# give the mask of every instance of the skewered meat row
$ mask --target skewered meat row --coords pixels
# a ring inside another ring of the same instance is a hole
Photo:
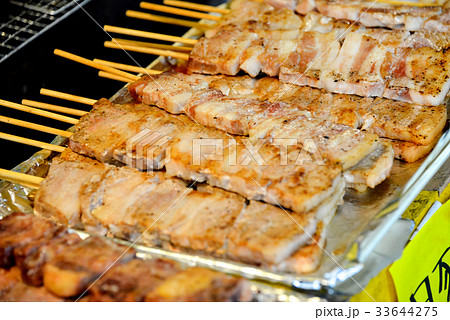
[[[317,208],[309,212],[299,214],[286,212],[282,209],[256,201],[246,201],[242,196],[205,185],[199,185],[195,190],[187,187],[187,183],[177,179],[163,177],[164,173],[145,173],[129,167],[117,167],[106,165],[67,152],[60,158],[55,158],[48,174],[36,195],[35,210],[37,214],[101,234],[107,234],[152,246],[157,246],[172,250],[179,250],[222,257],[286,272],[310,272],[316,268],[320,260],[320,243],[324,241],[327,226],[343,196],[343,189],[326,200]],[[64,193],[56,192],[60,189],[72,191],[72,204],[68,206],[62,201]],[[310,237],[315,234],[319,243],[312,242]],[[310,261],[304,261],[306,254]],[[314,255],[307,254],[312,250]]]
[[[78,235],[68,233],[67,229],[45,219],[29,214],[13,213],[0,221],[0,293],[0,301],[60,301],[77,299],[89,288],[82,301],[235,301],[248,300],[250,296],[247,282],[241,279],[230,277],[220,273],[198,267],[182,270],[177,263],[161,259],[149,260],[136,259],[134,250],[108,240],[98,237],[90,237],[82,241]],[[94,283],[105,271],[107,271],[98,281]]]
[[[285,9],[275,9],[267,5],[257,1],[245,1],[244,7],[232,5],[232,12],[221,20],[213,28],[205,30],[205,37],[209,38],[213,36],[220,30],[229,30],[238,29],[245,33],[255,33],[261,41],[263,39],[269,43],[274,40],[293,40],[298,39],[302,32],[335,33],[335,38],[341,42],[345,40],[346,35],[351,32],[358,32],[376,39],[385,45],[399,47],[417,49],[423,47],[430,47],[437,51],[440,51],[449,47],[450,43],[449,33],[444,33],[440,31],[432,31],[428,30],[412,31],[401,29],[392,30],[376,28],[367,28],[354,21],[352,23],[347,20],[341,20],[328,17],[320,13],[314,12],[309,12],[304,16],[295,15],[292,11]],[[256,14],[248,12],[252,7]]]
[[[157,106],[171,113],[183,112],[202,124],[218,128],[233,134],[248,134],[252,137],[266,138],[266,134],[261,135],[268,120],[275,118],[291,121],[297,117],[306,115],[300,111],[310,112],[312,116],[374,133],[386,138],[414,142],[407,148],[398,148],[397,158],[415,161],[427,153],[421,152],[406,152],[416,144],[428,146],[428,152],[436,142],[446,123],[447,115],[446,106],[425,107],[379,98],[363,98],[342,94],[327,93],[326,91],[307,87],[298,87],[282,83],[276,79],[268,77],[256,80],[246,76],[234,77],[222,76],[200,77],[196,75],[189,76],[179,73],[165,73],[151,78],[145,77],[129,86],[129,91],[139,101]],[[296,138],[300,130],[305,136],[310,129],[299,127],[288,129],[286,125],[282,127],[285,133]],[[254,98],[274,103],[270,104],[256,102]],[[211,92],[202,95],[198,98],[198,92]],[[218,93],[212,89],[220,90],[222,94]],[[167,89],[162,91],[160,85]]]
[[[184,113],[201,124],[219,129],[235,135],[249,135],[251,140],[262,139],[291,138],[303,142],[309,139],[313,139],[322,156],[330,160],[339,162],[345,170],[355,165],[377,147],[379,138],[373,134],[362,132],[344,125],[340,125],[317,118],[311,118],[310,114],[281,103],[270,103],[242,96],[226,96],[216,90],[207,89],[209,84],[201,77],[185,75],[181,73],[169,72],[158,75],[154,78],[145,77],[129,86],[130,93],[139,101],[149,105],[155,105],[171,113]],[[279,127],[283,129],[285,134],[281,137],[270,133]]]
[[[355,22],[367,27],[385,27],[395,29],[403,29],[411,31],[426,30],[440,32],[450,32],[449,6],[449,2],[445,0],[439,2],[442,6],[425,6],[403,5],[378,2],[367,2],[355,0],[265,0],[264,3],[257,4],[256,1],[247,1],[233,0],[230,7],[231,12],[223,18],[227,21],[238,21],[251,14],[251,10],[257,9],[256,14],[251,15],[252,18],[259,18],[262,14],[283,9],[287,9],[298,13],[304,15],[315,10],[327,17]]]
[[[179,177],[185,180],[203,182],[240,194],[249,199],[261,200],[268,203],[279,205],[297,212],[307,212],[320,204],[332,194],[339,193],[342,188],[341,166],[336,163],[318,157],[301,146],[288,150],[286,158],[275,145],[262,142],[260,146],[254,146],[248,141],[239,137],[233,137],[219,130],[199,125],[182,115],[174,116],[155,107],[132,104],[116,105],[103,98],[94,105],[93,111],[82,117],[76,128],[76,132],[71,136],[69,146],[75,152],[95,158],[103,163],[118,162],[144,170],[149,170],[165,168],[167,176]]]
[[[185,112],[191,117],[205,125],[213,126],[233,134],[249,135],[250,126],[257,126],[259,121],[269,118],[269,114],[263,112],[269,109],[275,110],[275,106],[260,104],[254,101],[255,95],[259,100],[273,102],[283,102],[274,114],[294,117],[305,114],[298,111],[308,111],[315,117],[331,120],[333,122],[368,131],[385,138],[407,141],[422,145],[427,145],[433,142],[442,131],[445,125],[447,117],[446,107],[442,105],[435,107],[426,107],[380,98],[363,98],[342,94],[336,94],[308,87],[298,87],[283,83],[274,78],[268,77],[256,80],[246,76],[232,77],[222,76],[200,77],[196,75],[189,76],[181,73],[167,72],[150,78],[145,76],[127,88],[134,98],[147,104],[153,104],[171,113]],[[210,96],[203,95],[200,99],[196,98],[196,93],[209,89]],[[245,108],[236,105],[235,101],[239,95],[245,103]],[[254,113],[259,120],[252,121]],[[220,90],[222,94],[211,91],[215,89]],[[270,119],[275,115],[270,114]]]
[[[311,10],[316,9],[325,16],[352,21],[357,21],[361,24],[368,27],[386,27],[394,29],[401,28],[412,31],[425,30],[441,32],[450,32],[449,5],[448,1],[443,1],[441,6],[437,6],[419,7],[407,5],[398,5],[383,3],[371,3],[362,1],[346,0],[331,1],[329,0],[299,0],[296,11],[303,14]]]
[[[381,97],[424,105],[441,105],[450,87],[450,54],[448,50],[437,51],[429,47],[414,48],[399,46],[391,40],[393,36],[386,36],[377,32],[355,31],[347,34],[342,44],[338,41],[339,32],[333,31],[326,33],[314,31],[302,31],[295,40],[269,40],[258,38],[257,33],[243,32],[238,28],[220,29],[214,36],[201,38],[190,54],[188,72],[193,73],[236,75],[239,70],[243,70],[252,76],[256,76],[261,70],[272,77],[278,75],[281,81],[297,85],[323,88],[331,92],[350,94],[372,97]]]
[[[77,126],[77,133],[71,137],[70,147],[75,151],[95,158],[105,163],[114,158],[123,163],[131,163],[142,169],[161,168],[158,163],[165,157],[164,150],[170,146],[170,160],[165,166],[168,173],[188,179],[197,179],[204,180],[213,185],[232,191],[237,192],[250,199],[259,199],[274,204],[278,203],[295,211],[304,210],[300,205],[300,201],[305,201],[309,211],[313,206],[306,203],[316,197],[302,195],[302,200],[298,199],[293,202],[294,194],[288,195],[279,191],[279,185],[288,185],[287,180],[279,181],[280,177],[270,171],[281,165],[293,179],[300,169],[291,167],[306,150],[313,148],[313,161],[323,157],[330,162],[339,162],[345,170],[357,165],[364,158],[382,149],[385,156],[382,161],[374,161],[373,165],[363,171],[354,168],[352,183],[374,187],[385,179],[389,174],[393,158],[392,148],[388,144],[380,142],[377,136],[366,133],[344,126],[300,115],[289,119],[296,122],[299,128],[292,128],[292,136],[288,138],[293,150],[289,151],[289,166],[284,164],[287,160],[280,152],[280,148],[284,150],[286,146],[275,146],[287,141],[284,136],[274,142],[266,142],[260,130],[266,130],[267,138],[273,140],[273,136],[269,136],[270,130],[283,124],[284,119],[277,117],[279,123],[263,123],[259,128],[259,137],[250,140],[240,137],[233,138],[220,131],[200,126],[186,118],[178,119],[148,107],[117,106],[104,111],[100,108],[93,112],[89,117],[83,118]],[[159,134],[172,137],[164,145],[163,149],[150,156],[146,155],[135,163],[126,150],[126,141],[146,128],[152,130],[157,125]],[[224,157],[217,161],[203,161],[198,165],[192,166],[193,152],[193,142],[201,138],[219,139]],[[158,95],[162,88],[179,88],[170,95],[161,95],[169,109],[173,111],[181,106],[183,97],[188,98],[192,93],[176,85],[170,86],[160,81],[161,87],[155,88],[154,94]],[[262,162],[244,163],[248,157],[249,142],[251,148],[260,142],[264,144],[261,149]],[[196,98],[204,100],[219,91],[206,92],[200,91]],[[305,164],[303,172],[307,172],[323,165],[319,162],[315,164]],[[104,138],[113,135],[111,127],[116,127],[120,134],[115,134],[113,139]],[[246,184],[242,186],[242,178],[237,171],[245,172]],[[314,174],[305,175],[304,182],[313,181]],[[269,194],[261,188],[270,182]],[[260,101],[252,100],[254,107],[262,106]],[[274,116],[279,106],[274,104],[273,111],[269,110]],[[117,115],[106,120],[104,114]],[[238,99],[235,103],[242,104],[246,100]],[[323,193],[325,189],[320,187],[317,192]],[[235,127],[239,127],[239,122],[235,120]],[[181,85],[183,81],[178,81],[177,85]],[[324,172],[322,167],[319,171]]]

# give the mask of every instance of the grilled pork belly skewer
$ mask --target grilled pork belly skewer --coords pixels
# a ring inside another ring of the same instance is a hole
[[[0,281],[3,285],[0,291],[0,300],[5,301],[46,301],[79,300],[84,295],[81,301],[215,301],[248,300],[250,294],[247,281],[203,268],[195,267],[183,270],[177,262],[161,259],[146,260],[137,258],[135,250],[100,237],[90,237],[83,240],[76,234],[70,233],[68,229],[45,219],[31,214],[14,213],[1,220],[0,261],[11,260],[11,269],[0,269]]]
[[[36,213],[62,223],[100,233],[106,233],[133,241],[139,239],[139,243],[171,249],[186,250],[209,254],[282,271],[302,273],[314,270],[319,262],[321,253],[315,250],[322,246],[326,228],[343,196],[343,192],[334,195],[318,208],[310,212],[299,214],[288,212],[276,207],[255,201],[246,202],[244,198],[232,193],[206,186],[198,186],[196,190],[190,189],[181,180],[165,178],[162,173],[143,173],[128,167],[111,167],[67,151],[53,161],[48,175],[40,184],[40,188],[36,194],[35,207]],[[314,248],[314,256],[309,255],[310,261],[304,263],[305,253]],[[124,188],[128,191],[121,197],[113,196],[113,193]],[[66,191],[71,194],[70,200],[60,202]],[[92,201],[99,196],[104,200],[92,207]],[[136,237],[146,230],[141,239]],[[315,232],[318,238],[310,239]],[[149,225],[153,226],[147,231]],[[308,243],[312,240],[312,246]]]
[[[80,217],[81,221],[87,229],[111,233],[116,236],[133,240],[164,214],[142,237],[140,242],[148,245],[159,246],[169,249],[180,249],[201,252],[253,264],[271,265],[275,266],[291,256],[305,245],[316,230],[320,220],[327,226],[343,193],[334,195],[316,210],[302,214],[286,213],[282,209],[256,201],[247,202],[241,196],[208,186],[200,186],[195,190],[187,188],[187,184],[181,180],[165,178],[163,173],[144,173],[128,167],[113,167],[96,163],[91,160],[74,162],[57,158],[52,165],[49,174],[36,195],[36,213],[51,217]],[[66,179],[70,182],[72,193],[80,195],[69,208],[49,206],[62,195],[52,191]],[[120,199],[113,194],[120,190],[127,190],[126,194]],[[102,203],[93,205],[98,196],[103,199]],[[68,153],[61,157],[82,157]],[[250,240],[244,238],[245,234],[253,234]],[[66,177],[61,176],[61,172],[67,172]]]
[[[244,9],[236,5],[242,11],[225,17],[215,33],[210,32],[195,45],[189,59],[188,69],[192,72],[214,74],[219,73],[235,75],[241,68],[254,77],[261,70],[271,76],[280,75],[281,81],[327,89],[332,92],[370,96],[377,96],[426,105],[441,105],[450,86],[450,64],[447,53],[424,47],[422,43],[417,48],[417,41],[411,42],[407,36],[404,43],[386,41],[385,34],[401,36],[398,31],[359,30],[351,32],[343,38],[342,33],[332,30],[325,33],[307,27],[299,32],[302,22],[299,18],[295,28],[297,34],[292,38],[268,39],[257,32],[260,28],[241,28],[242,21],[232,20],[239,16],[244,22],[255,16],[257,21],[266,14],[279,11],[257,1],[249,6],[261,7],[258,13],[243,18]],[[339,39],[345,40],[341,47]],[[238,28],[232,23],[238,23]],[[279,29],[285,34],[286,30]],[[406,69],[399,66],[406,65]],[[436,80],[430,82],[431,77]]]
[[[336,124],[319,119],[311,118],[309,114],[291,109],[290,111],[284,112],[288,107],[281,103],[268,104],[258,100],[242,97],[227,97],[214,90],[206,90],[208,85],[202,77],[188,76],[178,73],[169,72],[157,76],[154,80],[146,79],[141,80],[129,87],[130,93],[140,101],[150,105],[154,104],[172,113],[185,113],[201,124],[217,128],[232,134],[249,135],[251,140],[265,139],[277,143],[277,139],[295,139],[302,144],[309,139],[313,140],[322,156],[334,161],[338,161],[345,171],[358,163],[376,149],[381,148],[391,155],[386,157],[386,169],[389,173],[392,164],[393,152],[389,144],[382,147],[377,136],[369,133],[364,133],[346,126]],[[385,172],[373,182],[366,182],[369,186],[373,187],[387,177]],[[159,87],[168,88],[164,91],[158,90]],[[339,146],[338,150],[332,146]]]
[[[392,149],[388,143],[380,143],[370,140],[370,136],[365,138],[363,135],[358,142],[354,143],[355,147],[353,148],[348,147],[350,152],[345,153],[341,149],[340,155],[342,163],[346,165],[345,169],[346,171],[345,177],[349,183],[348,186],[363,191],[367,186],[374,187],[386,178],[392,165]],[[149,159],[145,160],[145,155],[143,159],[139,159],[140,163],[141,169],[159,169],[162,159],[157,157],[156,160]],[[330,141],[336,141],[341,139],[341,146],[345,143],[349,143],[348,139],[342,140],[339,136],[345,137],[350,132],[333,132],[332,129],[329,133],[325,133]],[[134,163],[136,160],[131,159],[122,151],[116,151],[114,157],[121,162],[130,163]],[[88,151],[88,155],[95,157],[103,162],[111,161],[111,158],[105,158],[94,151]],[[327,154],[332,154],[327,149],[326,145],[319,143],[319,150],[316,152],[322,152],[323,156]],[[287,139],[294,139],[298,138],[294,134]],[[66,95],[59,92],[57,95],[61,97]],[[323,123],[314,123],[315,126],[323,125]],[[323,157],[316,153],[313,157]],[[361,161],[365,158],[371,159],[368,161]],[[164,155],[160,150],[158,154]],[[135,111],[134,110],[127,111],[131,113]],[[277,137],[283,140],[283,136]],[[299,137],[303,141],[305,137]],[[327,131],[333,128],[326,128]],[[275,125],[271,123],[271,128]],[[333,155],[334,159],[338,156]],[[302,119],[300,123],[304,122]],[[308,128],[303,129],[310,130]]]
[[[260,38],[256,32],[243,32],[240,28],[220,29],[214,36],[200,38],[190,55],[171,52],[158,52],[165,56],[179,57],[183,60],[189,59],[188,71],[192,73],[219,74],[236,75],[241,69],[254,77],[262,71],[271,76],[279,76],[281,81],[297,85],[324,88],[332,92],[358,95],[371,97],[375,96],[424,105],[442,105],[450,85],[450,56],[448,51],[437,51],[429,47],[426,43],[418,48],[408,46],[411,41],[406,38],[404,42],[405,47],[384,43],[376,38],[373,33],[351,32],[346,36],[342,46],[338,41],[341,36],[336,32],[323,33],[315,31],[302,31],[297,39],[281,40],[267,40]],[[147,49],[139,48],[140,53]],[[128,47],[133,50],[137,48]]]
[[[255,104],[247,103],[255,98],[242,96],[240,101],[234,98],[240,95],[255,95],[262,100],[287,103],[277,112],[282,112],[284,116],[292,117],[299,109],[311,112],[314,117],[328,119],[334,122],[369,131],[395,140],[397,158],[409,161],[414,161],[426,155],[436,143],[446,123],[446,106],[430,107],[424,107],[383,99],[361,98],[347,95],[327,93],[321,90],[304,87],[297,87],[284,84],[273,78],[266,78],[255,80],[248,77],[230,77],[224,76],[202,77],[177,74],[173,78],[170,73],[157,76],[153,80],[144,78],[128,87],[132,95],[139,101],[149,104],[153,104],[173,113],[185,112],[197,121],[205,125],[216,127],[234,134],[246,134],[253,113],[259,114],[256,118],[261,121],[267,118],[264,114],[260,114],[261,110],[255,109]],[[194,96],[209,87],[211,89],[217,89],[233,97],[228,100],[217,94],[211,95],[209,100],[204,94],[200,105],[195,103],[189,103],[191,97],[188,93]],[[172,80],[167,93],[158,91],[157,83],[165,83]],[[177,98],[178,93],[183,93],[174,105],[173,99],[165,99],[165,93]],[[178,76],[182,80],[183,90],[178,90],[175,84]],[[236,101],[246,102],[246,109],[236,105]],[[397,140],[409,140],[415,143],[402,142]],[[192,80],[192,85],[188,85]]]
[[[367,27],[386,27],[394,29],[402,28],[410,31],[427,30],[441,32],[450,32],[450,27],[448,21],[448,5],[446,0],[444,4],[425,2],[400,2],[392,4],[380,2],[375,4],[368,9],[369,4],[357,1],[342,0],[338,1],[318,0],[312,1],[315,5],[310,6],[307,10],[299,10],[298,12],[305,14],[306,12],[315,8],[322,14],[329,17],[353,21],[357,21]]]
[[[332,124],[328,124],[328,126],[322,134],[326,135],[327,140],[319,144],[319,150],[325,157],[335,161],[340,161],[345,170],[358,164],[364,158],[373,153],[379,154],[375,157],[381,160],[374,163],[372,167],[368,168],[365,164],[365,170],[361,171],[358,167],[352,169],[351,174],[347,173],[347,179],[355,186],[359,185],[358,189],[362,190],[363,185],[374,187],[381,182],[388,176],[392,163],[392,149],[389,144],[376,142],[376,136],[371,137],[367,134],[361,136],[351,143],[346,137],[339,143],[343,146],[344,144],[348,145],[345,150],[341,149],[339,152],[333,151],[327,147],[328,140],[333,143],[338,143],[339,137],[354,136],[355,138],[360,134],[356,132],[350,134],[346,128],[339,128]],[[317,131],[307,133],[299,136],[292,132],[291,138],[300,139],[300,140],[317,138]],[[309,127],[303,127],[304,130],[312,130],[311,125],[315,127],[323,127],[323,123],[319,122],[314,124],[309,124],[310,120],[301,115],[303,119],[300,123],[308,124]],[[256,118],[261,117],[255,113]],[[262,138],[268,138],[263,136],[259,133]],[[272,127],[277,124],[271,124]],[[159,87],[154,90],[158,91]],[[237,100],[239,102],[246,101]],[[298,129],[294,130],[298,133]],[[232,131],[229,133],[237,133]]]
[[[183,117],[174,117],[154,107],[129,105],[116,105],[103,98],[96,104],[88,117],[83,117],[81,122],[77,125],[76,135],[71,136],[70,146],[72,150],[95,158],[104,163],[116,161],[145,170],[161,169],[165,167],[168,176],[177,176],[187,180],[206,181],[210,184],[241,194],[250,199],[256,199],[290,208],[297,212],[309,211],[343,186],[339,184],[342,179],[340,166],[306,150],[296,148],[285,155],[276,146],[264,143],[257,147],[258,154],[254,155],[253,146],[237,137],[233,138],[220,131],[202,127]],[[193,144],[206,138],[220,144],[219,157],[202,156],[201,147],[198,154],[193,151]],[[140,142],[137,138],[142,139],[152,132],[157,135],[155,139],[144,141],[142,153],[134,153]],[[133,141],[138,145],[128,145]],[[165,163],[167,156],[169,161]]]
[[[388,46],[376,39],[356,31],[347,34],[341,47],[335,32],[325,33],[310,31],[302,32],[297,40],[259,41],[256,33],[245,33],[237,29],[220,30],[212,37],[203,37],[195,46],[189,57],[188,71],[192,73],[219,74],[236,75],[241,68],[254,77],[261,70],[272,76],[279,76],[281,81],[298,85],[306,85],[319,88],[324,88],[331,92],[383,97],[423,105],[438,105],[443,103],[450,86],[450,51],[436,51],[428,47],[415,48],[403,48],[395,46],[388,50]]]

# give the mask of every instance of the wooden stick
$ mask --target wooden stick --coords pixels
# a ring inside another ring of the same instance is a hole
[[[89,105],[93,105],[97,100],[87,98],[69,94],[56,91],[42,88],[40,91],[40,94],[53,97],[62,99],[76,102]]]
[[[141,2],[140,7],[144,9],[162,12],[172,14],[184,16],[192,18],[201,19],[212,20],[217,21],[222,19],[222,17],[208,14],[194,11],[177,8],[145,2]]]
[[[145,20],[158,22],[177,25],[191,28],[195,28],[201,30],[207,30],[213,27],[203,23],[201,23],[168,17],[151,14],[130,10],[126,11],[126,16]]]
[[[190,46],[177,46],[164,44],[136,41],[124,39],[113,38],[111,42],[115,42],[119,44],[132,45],[144,47],[154,48],[159,49],[175,51],[180,52],[191,52],[193,48]]]
[[[0,105],[14,109],[42,116],[53,119],[72,124],[75,124],[79,122],[79,120],[74,118],[69,117],[54,113],[30,107],[25,106],[4,100],[0,99]]]
[[[70,53],[57,49],[55,49],[54,52],[56,55],[72,60],[92,67],[111,73],[116,74],[120,76],[128,78],[132,80],[136,81],[140,78],[136,76],[123,71],[122,71],[106,66],[96,63],[90,60]]]
[[[62,152],[67,148],[57,145],[55,145],[35,140],[22,137],[8,134],[0,132],[0,139],[16,142],[32,146],[57,152]]]
[[[179,37],[156,33],[148,32],[137,30],[106,25],[104,27],[104,31],[110,32],[140,37],[152,39],[173,42],[177,42],[192,45],[197,44],[198,40]]]
[[[73,134],[72,133],[67,131],[57,129],[46,126],[41,125],[12,118],[5,117],[0,115],[0,122],[9,123],[7,124],[15,125],[39,131],[57,135],[65,137],[69,137]]]
[[[162,71],[143,68],[141,67],[123,64],[104,60],[96,59],[94,59],[95,62],[116,68],[117,69],[146,74],[151,74],[153,75],[162,73]],[[106,74],[106,72],[101,71],[98,73],[102,72]],[[124,79],[126,78],[120,77]]]
[[[231,11],[228,9],[215,7],[213,6],[194,3],[184,1],[172,0],[164,0],[163,3],[167,5],[172,6],[189,9],[200,11],[209,12],[214,12],[223,14],[227,14]]]
[[[0,178],[4,180],[23,185],[24,186],[34,189],[38,189],[40,184],[44,179],[40,177],[35,176],[16,172],[8,170],[2,169],[0,169]]]
[[[110,41],[107,41],[104,43],[105,47],[116,49],[122,49],[130,51],[138,52],[142,53],[151,54],[159,56],[167,56],[183,60],[189,60],[189,54],[186,53],[176,52],[168,50],[162,50],[158,49],[141,47],[137,46],[127,45],[119,45]]]
[[[125,78],[112,74],[100,70],[98,74],[101,77],[109,79],[123,82],[128,83],[132,83],[132,81],[126,78]]]
[[[407,6],[426,7],[432,7],[441,6],[443,5],[437,2],[418,2],[406,1],[386,0],[378,0],[378,2],[383,3],[395,5],[400,6]]]
[[[23,105],[34,107],[41,109],[53,111],[77,116],[82,116],[88,112],[80,110],[68,108],[51,104],[44,103],[25,99],[23,99],[22,102]]]

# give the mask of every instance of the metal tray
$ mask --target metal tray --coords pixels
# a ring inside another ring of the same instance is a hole
[[[413,229],[413,221],[401,219],[402,214],[435,175],[444,163],[450,163],[450,131],[446,130],[433,150],[426,158],[413,163],[406,163],[396,160],[389,178],[374,189],[361,193],[348,189],[344,198],[344,204],[340,206],[336,215],[330,224],[323,258],[319,270],[307,275],[299,275],[273,272],[249,265],[209,257],[142,246],[134,246],[141,252],[148,255],[167,258],[191,265],[197,265],[265,282],[284,285],[287,293],[292,289],[304,292],[303,299],[308,300],[315,296],[330,300],[344,300],[362,290],[369,281],[385,267],[399,257]],[[4,182],[0,186],[0,216],[18,210],[32,213],[32,204],[33,192],[20,186]],[[51,152],[42,150],[28,160],[16,167],[15,171],[42,176],[46,173]],[[160,57],[149,66],[154,69],[164,69],[175,61]],[[125,87],[110,99],[123,104],[128,98]],[[198,30],[192,29],[184,36],[194,38],[200,36]],[[440,174],[439,186],[446,184],[448,173]],[[52,143],[63,144],[65,139],[58,137]],[[280,287],[268,286],[276,291]]]

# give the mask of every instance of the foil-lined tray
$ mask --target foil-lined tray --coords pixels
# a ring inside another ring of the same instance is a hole
[[[133,245],[141,255],[148,257],[161,257],[175,260],[184,264],[201,266],[251,279],[256,301],[291,301],[344,300],[362,290],[369,281],[385,267],[399,257],[415,225],[409,220],[401,219],[401,215],[436,174],[443,164],[450,161],[450,131],[446,130],[433,150],[426,158],[413,163],[407,163],[395,160],[390,177],[375,188],[361,193],[353,190],[347,190],[343,204],[339,206],[337,213],[329,225],[325,250],[320,266],[315,272],[305,275],[278,273],[241,263],[188,253],[176,252],[139,245]],[[3,181],[0,185],[0,217],[15,211],[32,212],[33,190]],[[19,172],[45,176],[53,153],[43,150],[13,169]],[[159,57],[149,67],[153,69],[163,70],[174,64],[175,60]],[[123,103],[131,99],[124,87],[110,99],[115,102]],[[202,34],[192,28],[184,37],[197,38]],[[60,145],[65,143],[65,138],[57,137],[52,143]],[[126,245],[131,243],[118,239],[114,240]],[[441,179],[443,184],[448,179]]]

